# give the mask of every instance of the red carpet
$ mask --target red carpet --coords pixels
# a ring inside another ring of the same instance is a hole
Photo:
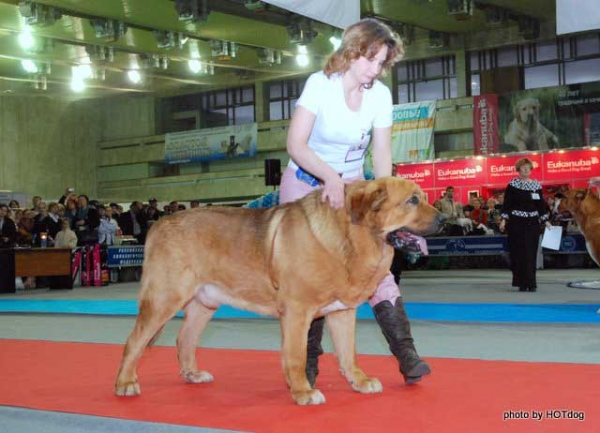
[[[112,388],[123,346],[110,345],[11,340],[0,340],[0,404],[30,408],[138,420],[257,432],[472,432],[480,433],[509,432],[600,432],[600,365],[485,361],[450,359],[428,359],[435,373],[418,385],[410,387],[403,386],[392,357],[361,355],[359,359],[364,370],[378,377],[384,385],[384,394],[364,395],[353,392],[337,372],[333,355],[325,355],[318,383],[328,402],[322,406],[299,407],[294,405],[287,391],[280,365],[279,352],[199,349],[200,364],[215,376],[215,383],[200,385],[187,385],[179,380],[175,349],[171,347],[156,347],[146,351],[138,371],[143,395],[133,398],[119,398],[112,395]],[[518,412],[530,418],[503,421],[503,414],[508,411]],[[585,419],[549,419],[547,411],[556,411],[560,417],[581,414]],[[543,420],[531,419],[534,410],[542,412]]]

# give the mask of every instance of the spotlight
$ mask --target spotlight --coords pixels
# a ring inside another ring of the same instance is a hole
[[[27,50],[31,49],[34,46],[35,42],[31,30],[32,29],[28,26],[27,25],[19,35],[18,38],[19,45],[23,48]]]
[[[203,66],[202,62],[196,59],[192,59],[188,61],[188,67],[192,73],[196,74],[201,72],[203,70]]]
[[[27,59],[28,60],[23,60],[21,61],[21,65],[26,72],[32,74],[36,74],[39,70],[39,69],[36,63],[31,60]]]
[[[208,4],[208,0],[175,0],[175,8],[179,16],[179,21],[200,21],[204,22],[207,20],[209,12]]]
[[[313,30],[312,21],[310,20],[303,19],[301,20],[296,20],[287,26],[286,29],[288,33],[289,39],[291,44],[305,45],[309,44],[313,41],[317,34],[317,32]]]
[[[132,83],[137,84],[141,82],[142,78],[142,77],[139,71],[137,70],[129,70],[127,73],[127,75],[129,79]]]
[[[92,62],[114,62],[114,47],[110,47],[95,45],[89,45],[85,47],[85,48],[88,55]]]
[[[296,61],[297,63],[300,67],[304,67],[308,66],[309,62],[308,52],[306,46],[302,45],[298,45],[298,53],[296,57]]]
[[[222,61],[230,60],[237,57],[238,46],[237,43],[217,40],[211,40],[210,44],[211,50],[211,56],[216,59]]]
[[[124,22],[117,20],[108,19],[100,18],[92,19],[91,18],[90,22],[95,32],[96,38],[102,38],[109,42],[116,42],[120,37],[124,35],[127,30],[127,26]]]
[[[185,36],[181,33],[169,31],[161,30],[153,30],[153,33],[157,41],[157,47],[164,49],[170,49],[175,47],[182,48],[184,44],[188,41],[188,37]]]
[[[52,7],[26,0],[20,0],[18,6],[19,12],[25,19],[25,24],[32,26],[49,26],[54,24],[56,20],[61,19],[62,14],[58,8]]]
[[[448,11],[448,15],[453,15],[458,20],[465,20],[470,18],[473,14],[473,0],[447,0]]]
[[[270,49],[272,48],[262,48],[257,51],[260,64],[265,64],[270,65],[277,64],[281,64],[282,58],[281,51]]]
[[[80,92],[84,90],[85,88],[85,84],[83,80],[73,77],[71,81],[71,85],[70,86],[72,90],[76,92]]]
[[[334,51],[338,51],[337,50],[341,45],[341,38],[336,36],[332,36],[329,38],[329,42],[332,44]]]

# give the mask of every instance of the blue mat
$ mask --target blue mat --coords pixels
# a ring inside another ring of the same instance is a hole
[[[406,303],[406,309],[411,319],[437,321],[482,322],[569,323],[600,323],[600,314],[596,313],[600,307],[598,304],[570,304],[566,305],[554,304],[466,304],[432,303]],[[41,313],[107,315],[137,315],[138,310],[137,301],[128,300],[29,300],[7,299],[0,301],[0,313]],[[215,318],[260,318],[264,316],[223,305],[215,314]],[[357,318],[362,319],[374,319],[371,308],[367,303],[358,307]]]

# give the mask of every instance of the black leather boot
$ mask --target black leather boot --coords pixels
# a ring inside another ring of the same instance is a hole
[[[307,353],[306,374],[311,387],[314,388],[319,371],[318,366],[318,358],[323,352],[321,343],[325,321],[325,317],[321,317],[313,320],[311,323],[308,334]]]
[[[373,307],[375,317],[389,345],[391,351],[398,361],[400,371],[404,378],[406,384],[411,384],[420,381],[423,375],[431,374],[431,370],[428,364],[420,358],[416,351],[411,333],[409,320],[404,307],[402,297],[398,297],[394,305],[389,301],[382,301]]]

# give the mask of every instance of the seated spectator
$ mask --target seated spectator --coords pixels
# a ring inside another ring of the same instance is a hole
[[[13,247],[16,241],[17,237],[17,229],[15,224],[13,220],[8,217],[8,213],[9,207],[2,203],[0,205],[0,248],[9,248]]]
[[[15,210],[20,209],[20,205],[18,201],[14,199],[9,202],[8,207],[14,211]]]
[[[61,222],[61,230],[56,235],[54,247],[58,248],[74,248],[77,246],[78,240],[75,232],[71,230],[70,222],[67,218],[63,218],[60,222]]]
[[[197,200],[191,200],[190,203],[190,207],[191,209],[198,208],[199,206],[199,201]]]
[[[25,246],[34,247],[34,235],[33,231],[35,214],[33,211],[29,210],[25,212],[22,217],[21,217],[17,231],[17,238],[16,243],[20,246]]]
[[[475,226],[478,226],[480,224],[487,225],[488,219],[488,215],[487,211],[482,208],[482,204],[479,199],[475,199],[470,202],[473,208],[470,215],[471,220],[473,220]]]

